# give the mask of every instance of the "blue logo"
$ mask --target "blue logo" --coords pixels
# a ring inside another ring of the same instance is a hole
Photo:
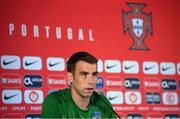
[[[93,112],[93,119],[97,119],[100,118],[100,112],[96,111],[97,112]]]
[[[146,99],[146,103],[149,104],[160,104],[161,98],[159,93],[155,93],[150,92],[146,93],[145,97]]]
[[[166,114],[164,118],[167,119],[179,119],[180,117],[179,115],[175,114]]]
[[[104,87],[104,81],[102,77],[98,77],[97,79],[96,86],[97,89],[103,89]]]
[[[140,83],[138,79],[139,78],[125,78],[124,85],[126,88],[127,89],[139,89],[140,87]]]
[[[142,117],[142,115],[140,114],[128,114],[127,117],[127,119],[141,119]]]
[[[32,88],[37,87],[41,87],[42,85],[42,79],[41,75],[25,75],[24,78],[24,83],[25,87]]]
[[[27,119],[41,119],[41,114],[28,114],[24,117]]]
[[[163,89],[166,90],[176,90],[176,81],[172,79],[163,79],[161,84]]]

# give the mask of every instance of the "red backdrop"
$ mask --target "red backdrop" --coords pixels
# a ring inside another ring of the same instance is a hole
[[[180,42],[179,31],[180,27],[179,22],[179,7],[180,3],[179,0],[168,0],[164,1],[158,0],[154,1],[150,0],[145,1],[141,0],[136,1],[110,0],[106,1],[102,0],[94,1],[96,0],[75,0],[60,0],[62,1],[55,0],[51,1],[45,0],[40,0],[36,1],[28,0],[13,1],[9,0],[0,0],[0,46],[1,64],[0,69],[1,73],[0,100],[0,117],[40,117],[41,108],[43,100],[50,91],[56,90],[67,87],[65,63],[66,59],[73,53],[80,50],[85,50],[93,54],[100,59],[99,65],[100,77],[97,86],[98,90],[102,90],[113,105],[115,111],[122,117],[141,117],[145,118],[150,117],[180,117],[180,56]],[[133,42],[141,41],[140,45],[136,44],[136,48],[132,48]],[[125,20],[125,14],[130,16]],[[126,24],[129,24],[128,28],[125,31]],[[50,66],[52,62],[57,65]],[[141,35],[147,35],[143,39]],[[136,20],[133,25],[132,19]],[[145,46],[148,50],[141,47]],[[146,70],[147,65],[150,69]],[[134,7],[136,11],[132,12]],[[143,6],[145,7],[139,10]]]

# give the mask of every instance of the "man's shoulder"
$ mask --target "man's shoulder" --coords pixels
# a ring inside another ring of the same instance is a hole
[[[103,92],[97,92],[95,91],[92,96],[92,100],[96,102],[103,102],[104,104],[104,101],[109,103],[109,101],[106,96],[105,96]]]
[[[100,92],[94,91],[93,96],[95,97],[106,98],[106,97],[103,92]]]

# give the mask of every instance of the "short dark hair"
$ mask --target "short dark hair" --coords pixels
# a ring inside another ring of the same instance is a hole
[[[89,53],[84,51],[80,51],[75,53],[68,59],[67,64],[67,72],[69,72],[74,73],[75,69],[76,63],[80,61],[84,61],[91,64],[97,64],[98,60],[98,59]]]

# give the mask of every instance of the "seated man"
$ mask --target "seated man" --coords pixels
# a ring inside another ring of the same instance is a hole
[[[81,51],[74,54],[68,59],[67,64],[67,78],[70,83],[70,87],[62,90],[56,91],[50,94],[45,98],[42,109],[42,118],[95,118],[116,118],[115,114],[112,109],[112,106],[106,97],[99,93],[95,92],[97,78],[98,74],[97,69],[97,59],[89,53]]]

